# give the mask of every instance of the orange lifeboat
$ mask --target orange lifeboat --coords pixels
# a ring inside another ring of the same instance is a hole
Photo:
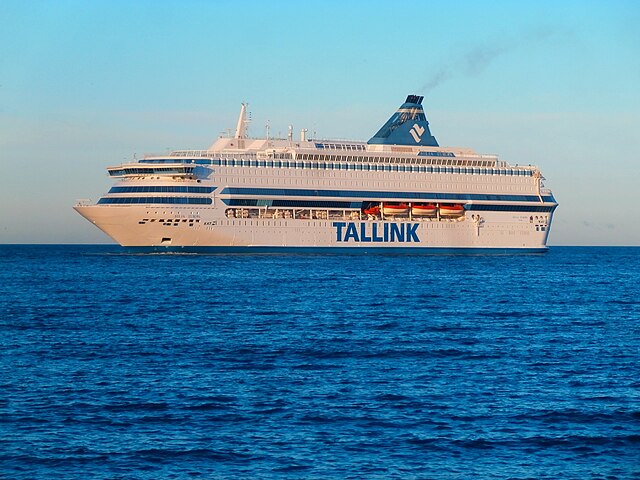
[[[450,216],[461,215],[464,213],[464,209],[463,205],[459,204],[441,204],[440,207],[440,215]]]
[[[436,205],[432,204],[412,204],[412,216],[435,216],[437,209]]]
[[[384,203],[382,210],[384,215],[395,216],[400,215],[404,215],[408,214],[409,208],[407,204],[403,203]]]
[[[364,210],[364,212],[365,214],[374,216],[379,214],[380,212],[380,207],[377,205],[375,205]]]

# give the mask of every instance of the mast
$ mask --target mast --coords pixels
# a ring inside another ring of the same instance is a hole
[[[246,115],[246,109],[248,104],[243,102],[241,105],[241,109],[236,129],[235,138],[238,139],[242,139],[246,138],[246,122],[247,124]]]

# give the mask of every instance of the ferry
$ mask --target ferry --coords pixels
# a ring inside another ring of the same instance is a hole
[[[162,155],[151,155],[106,169],[116,183],[96,203],[82,199],[73,208],[127,250],[153,252],[270,252],[427,253],[536,253],[545,252],[553,214],[558,205],[537,166],[510,164],[493,155],[480,154],[469,148],[441,147],[431,132],[422,104],[424,97],[411,94],[368,142],[308,139],[306,128],[295,139],[291,125],[285,138],[249,138],[247,104],[243,102],[234,135],[220,136],[207,150],[178,150]]]

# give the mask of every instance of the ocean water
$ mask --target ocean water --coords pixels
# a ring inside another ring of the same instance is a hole
[[[548,254],[487,256],[127,255],[112,246],[4,246],[0,247],[0,479],[244,479],[262,478],[577,479],[640,479],[640,248],[551,248]]]

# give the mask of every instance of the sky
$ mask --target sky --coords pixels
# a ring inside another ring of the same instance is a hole
[[[640,245],[640,16],[640,2],[633,0],[586,1],[343,1],[128,1],[2,0],[0,10],[0,243],[111,243],[110,239],[71,209],[78,199],[96,200],[112,186],[105,169],[148,153],[162,153],[170,149],[205,149],[228,128],[234,128],[241,102],[249,102],[251,136],[264,136],[268,122],[272,135],[285,135],[289,123],[319,138],[368,140],[410,93],[422,95],[431,130],[442,146],[470,147],[481,153],[497,154],[512,164],[538,164],[559,203],[550,233],[549,245]]]

